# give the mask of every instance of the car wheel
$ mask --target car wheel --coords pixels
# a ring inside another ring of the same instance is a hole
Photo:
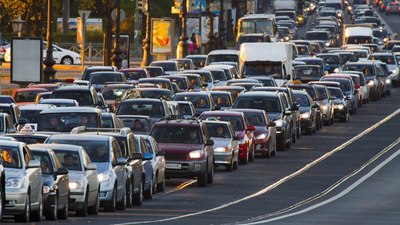
[[[45,213],[45,216],[46,220],[57,220],[58,218],[58,195],[56,195],[55,198],[53,205],[54,205],[53,209],[50,213],[50,211]]]
[[[43,201],[42,197],[43,197],[41,193],[40,196],[38,203],[39,203],[39,207],[38,210],[35,211],[31,213],[31,220],[36,222],[40,222],[42,220],[43,214]]]
[[[134,194],[133,203],[135,205],[142,205],[143,201],[143,184],[140,180],[140,184],[138,193],[136,193]]]
[[[226,165],[226,171],[228,172],[232,172],[233,170],[234,162],[233,155],[232,158],[229,164]]]
[[[61,210],[58,211],[58,218],[64,220],[68,219],[69,204],[68,199],[69,199],[69,195],[68,193],[68,197],[66,202],[64,206]]]
[[[88,208],[88,213],[91,215],[98,215],[100,205],[100,201],[99,197],[100,193],[100,191],[98,188],[96,196],[95,203],[93,206],[89,207]]]
[[[150,184],[148,189],[144,191],[144,198],[147,199],[152,199],[153,195],[153,182],[151,179]]]
[[[207,174],[208,169],[208,165],[207,164],[205,172],[197,177],[197,183],[199,187],[203,187],[207,186],[207,182],[208,178],[207,179],[208,172]]]
[[[117,203],[117,192],[116,194],[117,190],[115,186],[113,191],[110,202],[104,207],[104,211],[109,212],[114,212],[116,211]]]
[[[119,210],[125,210],[126,208],[126,198],[127,200],[126,195],[126,193],[123,193],[123,197],[122,197],[121,201],[117,202],[117,207],[115,207]],[[117,193],[116,195],[119,193],[115,192]]]
[[[254,153],[254,144],[251,149],[252,149],[249,154],[249,161],[254,161],[254,156],[255,158]]]
[[[62,58],[61,63],[61,64],[66,65],[73,65],[73,60],[70,56],[66,56]]]
[[[157,192],[164,192],[165,190],[165,173],[162,180],[157,186]]]
[[[286,140],[285,135],[280,142],[278,146],[278,150],[281,151],[285,151],[286,149]]]
[[[86,190],[86,194],[84,202],[83,207],[82,209],[76,211],[76,215],[79,217],[86,217],[88,214],[88,198],[89,190]]]
[[[306,131],[307,135],[312,135],[313,131],[313,129],[311,126],[309,129],[308,127]]]
[[[126,192],[126,207],[130,208],[131,206],[132,208],[133,196],[133,179],[129,179],[128,181],[127,179]]]
[[[31,210],[30,205],[31,207],[30,200],[30,194],[28,191],[28,195],[27,193],[25,203],[25,208],[23,213],[18,215],[14,215],[14,218],[15,222],[29,222],[30,218]]]
[[[238,169],[238,163],[239,165],[238,160],[237,158],[235,161],[234,159],[233,165],[233,169],[236,170]]]
[[[212,184],[214,180],[214,164],[212,161],[211,166],[211,170],[212,171],[208,172],[207,178],[207,182],[208,184]]]

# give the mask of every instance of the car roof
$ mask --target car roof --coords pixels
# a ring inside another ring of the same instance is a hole
[[[0,140],[0,146],[5,146],[16,147],[20,147],[25,144],[23,142],[13,141],[8,141]]]
[[[74,140],[83,140],[102,141],[107,141],[111,138],[110,136],[102,135],[93,135],[82,133],[78,134],[62,134],[52,135],[49,139],[57,140],[58,139],[69,140],[73,141]]]
[[[23,105],[19,106],[19,109],[22,110],[43,110],[52,108],[56,108],[53,105],[49,104],[29,104],[27,105]]]
[[[272,97],[277,97],[278,95],[278,93],[277,92],[269,91],[252,91],[244,93],[239,96],[238,97],[238,98],[243,97],[253,97],[251,96],[255,97],[257,96]]]
[[[90,90],[90,87],[92,86],[80,85],[64,85],[66,86],[61,86],[52,91],[54,92],[67,90],[67,91],[71,90],[75,91],[84,90]]]
[[[61,107],[49,108],[44,110],[39,114],[56,113],[96,113],[100,114],[101,112],[99,109],[90,107],[81,107],[74,106],[70,107]]]
[[[55,149],[71,151],[78,152],[82,149],[82,146],[66,144],[52,144],[48,143],[44,144],[45,143],[41,144],[32,144],[28,146],[31,146],[43,148]]]

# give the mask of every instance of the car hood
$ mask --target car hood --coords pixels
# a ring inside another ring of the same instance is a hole
[[[168,154],[169,153],[177,153],[190,152],[194,150],[198,150],[203,148],[203,144],[192,144],[184,143],[186,144],[176,143],[160,143],[158,144],[160,148],[160,149]]]
[[[263,134],[268,133],[268,131],[265,126],[256,126],[255,128],[254,135],[257,136]]]
[[[281,119],[281,113],[268,113],[268,114],[273,121],[280,119]]]
[[[84,176],[84,172],[80,171],[75,171],[69,170],[69,173],[68,173],[70,181],[78,181],[82,180]]]
[[[304,113],[312,111],[310,109],[310,107],[299,107],[299,109],[300,113]]]
[[[22,169],[10,168],[5,168],[5,171],[6,179],[13,177],[14,178],[19,178],[23,176],[24,171]]]
[[[212,137],[212,139],[214,142],[214,148],[221,147],[227,147],[229,146],[231,142],[231,138],[224,138],[216,137]]]
[[[99,174],[107,170],[108,170],[109,166],[109,162],[95,162],[95,163],[97,167],[97,171]]]

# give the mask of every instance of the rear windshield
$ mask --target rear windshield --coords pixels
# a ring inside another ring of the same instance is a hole
[[[162,117],[164,114],[164,110],[162,106],[161,102],[147,102],[133,101],[135,102],[127,101],[123,101],[118,108],[117,113],[115,114],[122,115],[144,115],[154,117]]]
[[[72,112],[70,113],[62,113],[54,114],[56,113],[40,114],[39,116],[38,127],[38,131],[45,131],[66,132],[71,132],[72,129],[78,126],[84,126],[97,128],[101,126],[99,117],[97,113],[78,113]]]
[[[269,113],[279,113],[282,111],[279,100],[278,98],[273,98],[253,97],[239,97],[236,101],[235,108],[249,108],[260,109],[264,110]]]
[[[73,99],[79,102],[79,106],[93,106],[93,100],[90,91],[77,91],[67,90],[65,91],[57,91],[53,92],[50,98],[55,99],[59,98],[68,99]]]
[[[201,131],[199,127],[191,126],[169,125],[158,125],[153,128],[151,132],[150,136],[154,137],[158,143],[181,143],[202,144],[203,140],[201,135]]]
[[[108,82],[122,82],[122,77],[118,74],[105,74],[101,73],[103,74],[92,74],[89,80],[92,84],[104,84]]]
[[[144,70],[142,71],[123,71],[123,73],[124,73],[127,80],[139,80],[141,78],[147,78],[147,75],[145,71]]]

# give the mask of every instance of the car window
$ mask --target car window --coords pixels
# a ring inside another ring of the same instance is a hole
[[[90,106],[94,105],[94,99],[93,99],[90,91],[55,91],[57,92],[53,92],[50,98],[56,98],[73,99],[79,102],[79,106]]]
[[[80,171],[82,170],[82,166],[80,160],[79,154],[78,152],[61,150],[56,150],[56,153],[55,153],[62,165],[62,167],[69,169],[67,170],[76,171]]]
[[[22,168],[22,164],[20,154],[18,148],[19,147],[4,146],[0,146],[2,157],[3,166],[7,168]]]
[[[172,125],[160,125],[154,127],[151,133],[151,136],[156,139],[157,143],[185,143],[202,144],[203,140],[201,136],[201,132],[199,127],[186,126]],[[192,136],[190,138],[190,135],[194,135]]]
[[[35,160],[41,161],[40,162],[40,166],[43,174],[52,174],[54,173],[52,161],[49,156],[48,152],[37,151],[33,150],[32,152]]]
[[[267,112],[272,113],[281,112],[282,110],[280,106],[279,99],[277,98],[267,98],[259,97],[261,98],[255,97],[238,97],[236,105],[235,103],[235,108],[252,108],[265,110]]]
[[[135,102],[123,101],[117,111],[118,116],[119,115],[143,115],[159,117],[163,116],[165,112],[162,106],[161,102]]]

